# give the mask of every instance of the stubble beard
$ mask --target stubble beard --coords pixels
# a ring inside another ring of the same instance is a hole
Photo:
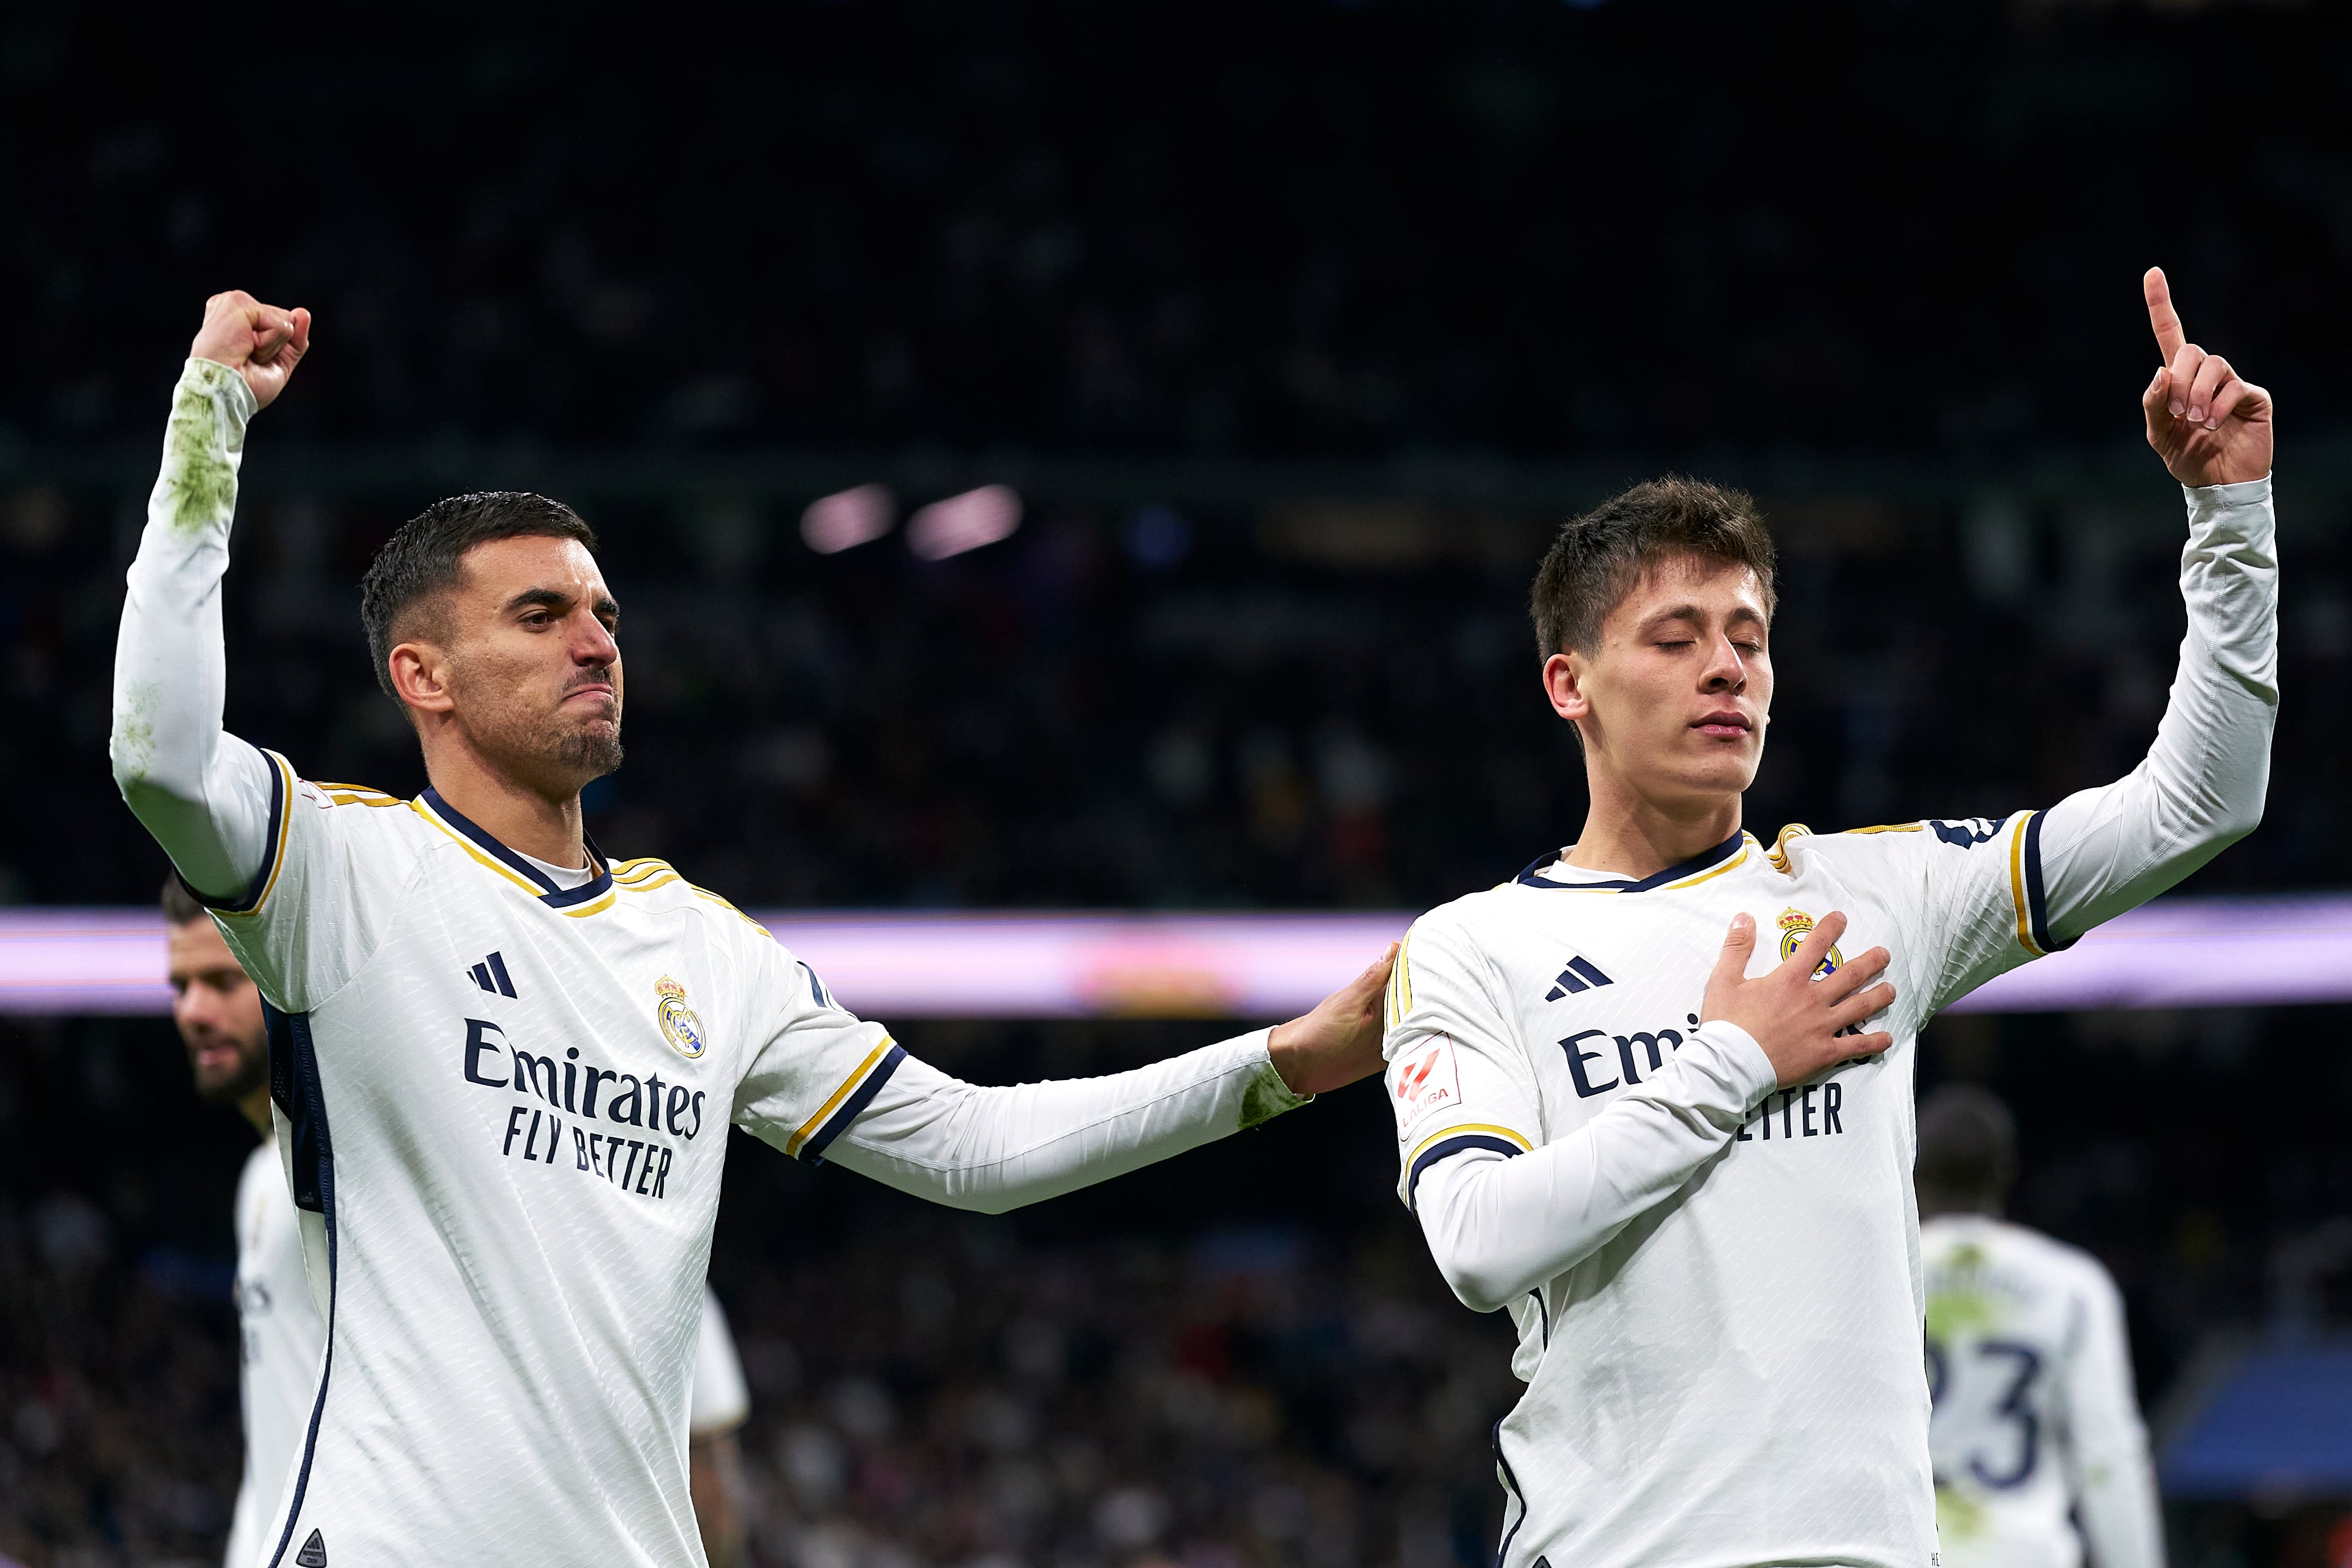
[[[571,730],[557,737],[551,750],[557,766],[580,778],[583,783],[618,770],[625,756],[616,718],[610,729]]]
[[[199,1098],[206,1104],[217,1106],[237,1106],[267,1084],[268,1069],[266,1044],[262,1040],[244,1042],[237,1067],[226,1074],[207,1082],[199,1072],[195,1085]]]
[[[560,711],[545,716],[515,739],[515,758],[525,768],[572,791],[620,768],[624,756],[617,709],[610,721],[598,720],[584,726],[570,719]]]
[[[477,742],[513,777],[551,794],[574,793],[593,779],[618,770],[625,754],[620,737],[620,702],[616,694],[610,715],[583,722],[562,711],[565,691],[555,708],[533,711],[511,691],[497,703],[477,732]]]

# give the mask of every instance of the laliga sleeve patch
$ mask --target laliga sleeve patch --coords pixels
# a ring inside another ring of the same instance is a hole
[[[1413,1128],[1436,1112],[1459,1108],[1463,1101],[1455,1044],[1449,1036],[1440,1036],[1415,1048],[1400,1057],[1390,1071],[1391,1107],[1397,1117],[1400,1139],[1408,1138]]]

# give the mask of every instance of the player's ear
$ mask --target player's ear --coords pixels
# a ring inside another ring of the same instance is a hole
[[[1542,680],[1552,706],[1559,716],[1574,725],[1591,713],[1591,702],[1583,687],[1587,671],[1584,660],[1577,653],[1555,653],[1546,661],[1542,670]]]
[[[387,654],[388,672],[394,690],[406,708],[425,712],[447,712],[456,706],[449,677],[448,662],[440,649],[428,643],[413,641],[397,643]]]

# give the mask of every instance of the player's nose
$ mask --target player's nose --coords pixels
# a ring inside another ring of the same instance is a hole
[[[1718,636],[1711,641],[1710,654],[1704,674],[1704,681],[1707,690],[1737,690],[1745,684],[1747,670],[1737,650],[1727,637]]]
[[[579,618],[580,624],[572,641],[572,654],[576,664],[596,666],[609,665],[618,660],[617,640],[608,629],[593,616],[584,615]]]

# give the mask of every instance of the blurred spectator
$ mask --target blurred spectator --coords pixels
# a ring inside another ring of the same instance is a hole
[[[1139,559],[1121,547],[1119,514],[1063,503],[1003,542],[934,565],[891,538],[825,557],[809,551],[784,507],[712,559],[695,549],[695,512],[583,499],[625,613],[628,763],[587,793],[592,831],[614,855],[658,854],[746,907],[799,904],[1427,906],[1506,877],[1578,831],[1584,787],[1572,737],[1544,704],[1522,602],[1551,519],[1506,512],[1390,526],[1386,559],[1338,560],[1289,515],[1194,509],[1182,559]],[[1774,652],[1782,695],[1748,821],[1766,838],[1791,820],[1824,830],[1918,816],[1997,815],[2121,776],[2149,745],[2179,638],[2178,501],[2150,459],[2144,501],[1988,521],[1963,506],[1767,501],[1785,561]],[[143,902],[161,867],[108,779],[103,738],[121,577],[103,497],[59,495],[60,530],[34,549],[0,533],[0,678],[13,730],[39,743],[0,749],[0,810],[42,831],[0,843],[0,901]],[[244,509],[226,591],[232,729],[321,777],[414,795],[423,785],[413,738],[367,667],[352,584],[401,510],[290,497],[255,482]],[[2342,885],[2352,874],[2336,780],[2352,768],[2344,728],[2290,716],[2282,724],[2264,824],[2192,881],[2188,891]],[[2326,691],[2352,666],[2352,578],[2337,539],[2294,524],[2290,507],[2282,678],[2289,691]],[[1990,530],[2025,561],[2017,580],[1970,567]],[[259,426],[247,474],[268,475],[283,429]]]

